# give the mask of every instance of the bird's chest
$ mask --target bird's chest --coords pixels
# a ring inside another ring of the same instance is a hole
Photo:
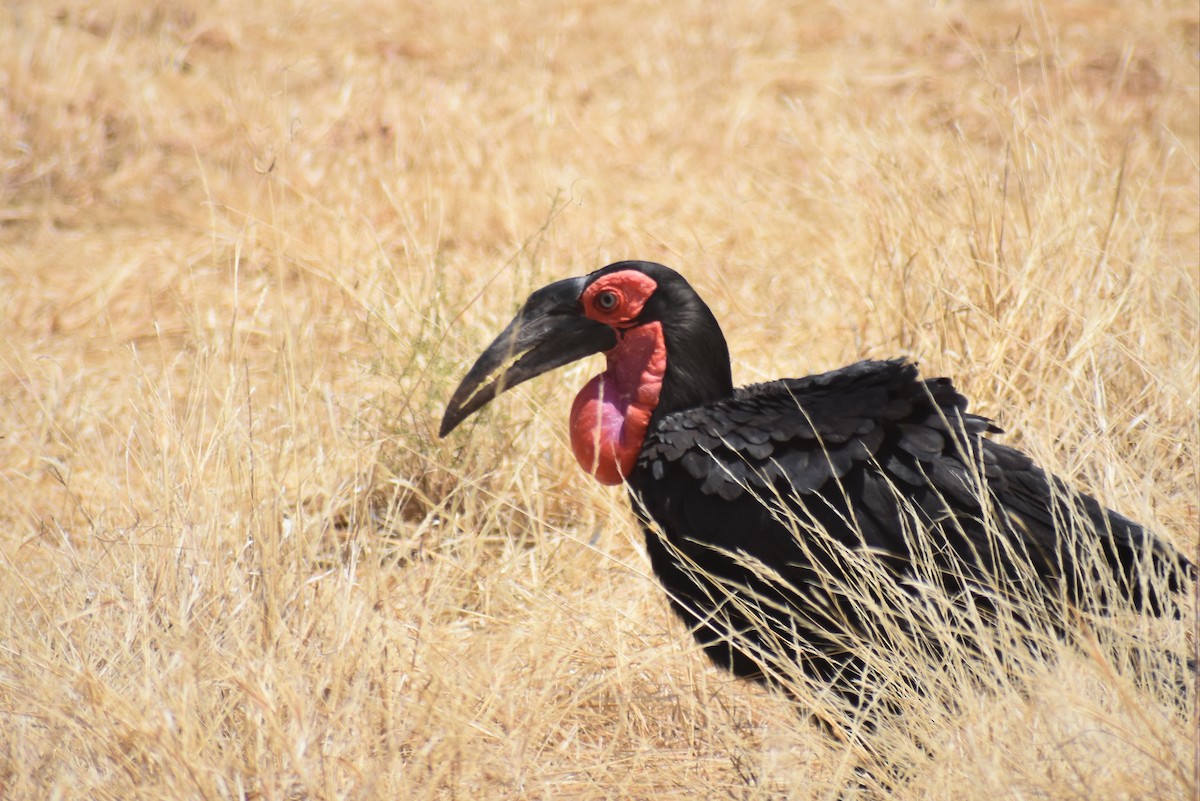
[[[628,482],[632,507],[646,530],[647,546],[653,565],[658,573],[682,571],[692,573],[696,568],[713,575],[728,574],[741,553],[753,559],[782,549],[789,550],[794,541],[759,498],[746,494],[735,500],[727,500],[704,491],[701,484],[678,465],[669,462],[657,471],[650,465],[640,465],[632,472]]]

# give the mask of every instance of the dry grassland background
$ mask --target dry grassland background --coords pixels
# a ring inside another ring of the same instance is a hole
[[[433,433],[452,385],[533,287],[623,258],[656,259],[682,270],[713,307],[729,338],[739,383],[816,372],[860,358],[909,354],[957,384],[1042,462],[1193,553],[1197,545],[1200,226],[1200,12],[1194,2],[516,2],[18,0],[0,5],[0,791],[4,799],[710,799],[832,798],[853,783],[854,753],[805,724],[785,700],[714,671],[673,618],[651,575],[622,492],[591,484],[572,463],[565,414],[595,360],[520,387],[444,442]],[[934,747],[894,797],[960,799],[1181,799],[1196,795],[1195,721],[1089,655],[1065,652],[1024,686],[965,696],[961,715],[915,710],[912,723]],[[1129,629],[1185,653],[1193,620],[1165,627],[1131,619]]]

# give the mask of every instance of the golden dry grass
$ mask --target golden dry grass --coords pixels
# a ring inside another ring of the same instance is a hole
[[[818,371],[865,356],[914,355],[929,373],[947,374],[1042,462],[1191,551],[1197,542],[1200,297],[1200,16],[1194,3],[840,2],[817,3],[381,2],[16,1],[0,8],[0,789],[3,799],[833,798],[852,782],[853,753],[800,722],[787,701],[713,671],[669,615],[621,493],[588,484],[565,447],[564,411],[592,363],[521,387],[444,443],[433,436],[443,403],[467,364],[532,287],[630,256],[683,269],[725,324],[739,382]],[[913,724],[936,745],[895,798],[1191,798],[1197,793],[1196,724],[1097,659],[1066,653],[1019,688],[964,695],[961,714]],[[1163,627],[1134,619],[1127,629],[1185,651],[1190,623]]]

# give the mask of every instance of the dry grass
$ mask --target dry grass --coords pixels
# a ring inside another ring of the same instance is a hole
[[[740,382],[816,371],[866,356],[913,354],[930,373],[948,374],[1043,462],[1189,550],[1197,546],[1200,295],[1200,22],[1195,3],[575,3],[67,1],[6,3],[0,10],[0,790],[4,799],[373,798],[833,798],[851,781],[852,753],[801,723],[784,700],[714,672],[667,613],[621,493],[590,485],[572,463],[562,421],[591,364],[521,387],[445,443],[433,437],[443,403],[463,369],[532,287],[624,257],[653,258],[684,270],[726,325]],[[963,713],[924,725],[939,745],[895,798],[1187,798],[1197,793],[1196,727],[1096,659],[1067,654],[1018,689],[963,695]],[[1128,628],[1183,650],[1188,629],[1131,621]]]

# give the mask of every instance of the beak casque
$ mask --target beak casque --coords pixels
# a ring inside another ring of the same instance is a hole
[[[439,436],[444,437],[469,416],[503,392],[536,376],[590,355],[612,349],[617,343],[617,334],[611,327],[583,316],[578,300],[587,284],[586,276],[555,282],[536,291],[529,297],[520,312],[478,358],[451,397],[441,423]]]

